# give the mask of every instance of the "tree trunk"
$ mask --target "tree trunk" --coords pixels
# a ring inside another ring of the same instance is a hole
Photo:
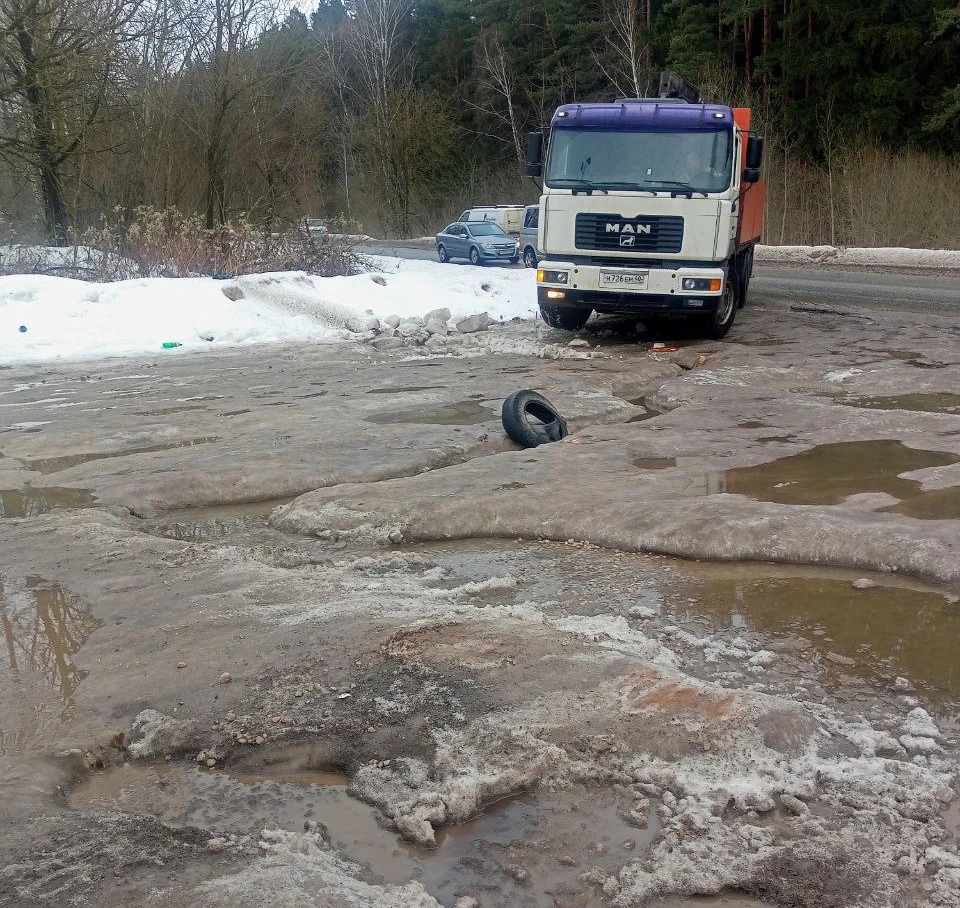
[[[28,107],[33,128],[33,158],[37,169],[39,201],[44,224],[45,235],[58,246],[68,245],[68,222],[60,169],[61,165],[53,124],[50,101],[38,64],[31,34],[24,27],[17,32],[17,39],[24,66],[25,98]]]

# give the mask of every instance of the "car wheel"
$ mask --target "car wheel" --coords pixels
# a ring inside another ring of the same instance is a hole
[[[477,247],[471,247],[469,256],[471,264],[477,266],[481,264],[480,254]]]
[[[450,259],[444,244],[439,244],[437,248],[437,252],[440,263],[449,263]]]
[[[514,265],[518,264],[519,260],[519,256],[515,257],[510,258],[510,262],[513,266]]]
[[[537,447],[541,444],[560,440],[568,435],[568,430],[565,420],[552,404],[545,397],[534,391],[528,390],[519,390],[508,396],[503,403],[501,417],[504,428],[509,437],[525,448]]]
[[[527,247],[524,252],[523,257],[525,266],[532,269],[537,267],[538,263],[538,259],[535,251],[531,247]]]
[[[543,320],[551,327],[563,330],[574,331],[580,330],[586,323],[592,313],[592,309],[582,308],[564,307],[540,303],[540,310]]]

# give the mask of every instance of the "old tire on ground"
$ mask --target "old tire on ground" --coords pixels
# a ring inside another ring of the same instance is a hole
[[[540,310],[543,320],[551,327],[563,330],[574,331],[580,330],[586,323],[592,313],[591,309],[582,308],[564,307],[541,303]]]
[[[502,406],[502,422],[507,435],[523,447],[535,447],[541,444],[560,440],[568,435],[566,423],[562,416],[544,396],[532,390],[520,390],[507,397]]]
[[[448,263],[450,260],[445,247],[444,244],[439,244],[437,250],[439,261],[442,263]]]

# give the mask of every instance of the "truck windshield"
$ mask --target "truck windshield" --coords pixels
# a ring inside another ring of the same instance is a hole
[[[683,189],[706,193],[724,191],[730,186],[732,173],[732,134],[729,130],[688,132],[601,131],[554,129],[551,136],[545,182],[550,188],[642,189],[656,191]]]

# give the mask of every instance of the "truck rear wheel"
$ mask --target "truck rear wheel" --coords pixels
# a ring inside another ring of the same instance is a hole
[[[738,258],[736,270],[737,278],[737,308],[743,308],[746,302],[747,298],[750,280],[752,275],[754,251],[752,246],[743,251]]]
[[[591,309],[558,306],[541,303],[540,310],[542,318],[550,327],[570,331],[578,331],[585,325],[592,313]]]

